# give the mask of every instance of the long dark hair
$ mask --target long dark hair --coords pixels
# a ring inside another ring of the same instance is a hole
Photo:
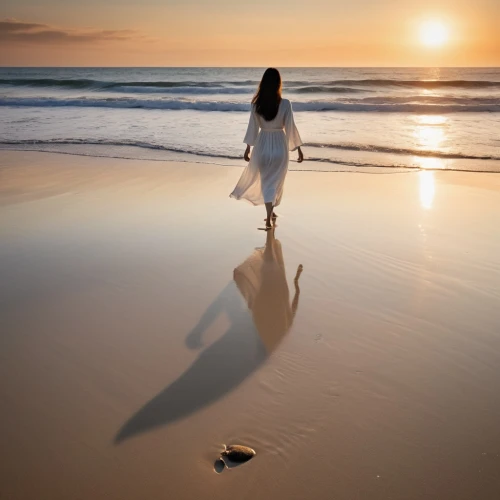
[[[274,68],[268,68],[264,73],[256,93],[251,102],[255,105],[256,112],[260,115],[267,121],[273,120],[276,117],[281,100],[281,93],[282,83],[280,74],[278,70]]]

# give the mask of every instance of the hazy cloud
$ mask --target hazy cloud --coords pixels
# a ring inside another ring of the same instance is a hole
[[[137,31],[131,30],[105,30],[83,29],[69,29],[59,28],[43,24],[23,22],[12,19],[6,19],[0,22],[0,41],[4,42],[35,43],[59,43],[63,42],[72,43],[101,42],[99,41],[121,41],[133,39],[143,38]]]

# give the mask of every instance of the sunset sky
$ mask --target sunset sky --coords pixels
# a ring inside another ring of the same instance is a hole
[[[306,1],[280,0],[258,0],[244,2],[235,0],[8,0],[3,0],[0,20],[0,65],[7,66],[331,66],[500,66],[500,0],[310,0]],[[424,43],[421,36],[422,26],[430,22],[439,22],[447,35],[437,45]]]

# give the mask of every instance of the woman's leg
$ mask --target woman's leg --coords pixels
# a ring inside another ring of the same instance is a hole
[[[269,202],[265,203],[265,204],[267,216],[266,219],[266,229],[272,227],[271,221],[273,212],[273,206],[272,202]]]

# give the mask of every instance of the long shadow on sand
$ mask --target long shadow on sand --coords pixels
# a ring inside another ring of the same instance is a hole
[[[186,345],[193,349],[202,348],[202,335],[222,312],[226,312],[231,325],[221,338],[202,351],[194,363],[176,380],[148,402],[122,426],[115,438],[115,443],[119,443],[134,436],[181,419],[213,403],[236,388],[264,362],[290,329],[298,306],[299,292],[298,279],[302,270],[300,265],[295,278],[295,297],[290,304],[281,244],[274,236],[274,231],[268,231],[265,247],[255,250],[248,259],[234,270],[234,282],[229,283],[205,312],[198,323],[186,337]],[[245,299],[248,309],[243,305],[237,289]]]

